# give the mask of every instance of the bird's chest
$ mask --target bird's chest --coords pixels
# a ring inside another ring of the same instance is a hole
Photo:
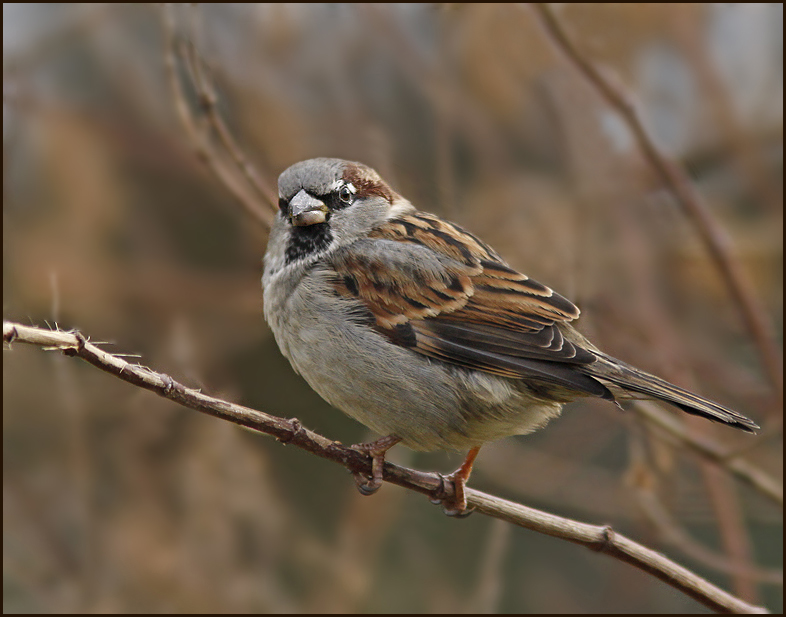
[[[274,279],[265,289],[265,315],[282,353],[289,359],[296,371],[308,379],[314,377],[322,379],[331,379],[337,362],[346,363],[353,348],[361,344],[362,334],[347,317],[351,309],[346,300],[337,296],[333,288],[331,274],[328,270],[313,269],[302,276]]]

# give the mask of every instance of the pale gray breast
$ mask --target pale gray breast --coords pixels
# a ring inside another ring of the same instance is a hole
[[[463,406],[455,379],[442,365],[391,343],[358,318],[360,307],[356,300],[335,296],[331,281],[332,271],[316,266],[297,282],[285,300],[279,293],[285,285],[280,276],[271,279],[266,290],[265,313],[281,350],[314,390],[331,404],[380,434],[394,433],[402,436],[406,444],[419,449],[430,449],[445,441],[450,425],[460,418],[454,417],[455,411]]]
[[[265,304],[266,316],[282,352],[313,389],[329,403],[381,435],[395,434],[403,438],[403,444],[417,450],[448,449],[466,449],[480,443],[517,433],[527,433],[558,413],[560,405],[542,406],[521,393],[514,381],[446,365],[391,343],[360,317],[365,309],[356,300],[335,296],[331,279],[336,274],[324,265],[317,265],[302,273],[273,277],[267,282]]]

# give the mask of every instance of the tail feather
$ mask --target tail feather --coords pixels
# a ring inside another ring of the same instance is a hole
[[[616,386],[625,391],[664,401],[673,405],[690,414],[701,416],[752,433],[761,427],[743,415],[705,398],[604,354],[595,352],[598,357],[598,361],[585,367],[585,370],[608,385]]]

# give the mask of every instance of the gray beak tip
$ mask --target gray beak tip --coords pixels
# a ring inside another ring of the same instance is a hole
[[[293,226],[307,226],[326,222],[328,209],[324,202],[308,194],[305,190],[301,190],[290,200],[289,209],[290,220]]]

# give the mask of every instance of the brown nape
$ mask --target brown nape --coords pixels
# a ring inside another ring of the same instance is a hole
[[[374,195],[381,197],[391,204],[397,196],[395,192],[379,177],[375,171],[367,167],[353,163],[349,163],[345,168],[342,178],[345,182],[350,183],[354,186],[357,191],[356,195],[360,197],[366,197]]]

